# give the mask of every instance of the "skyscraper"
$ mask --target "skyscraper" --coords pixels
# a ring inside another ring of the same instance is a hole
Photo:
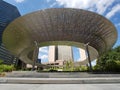
[[[54,63],[55,61],[55,46],[49,46],[48,57],[49,63]]]
[[[80,58],[79,62],[80,61],[84,61],[87,57],[86,52],[84,49],[79,48]]]
[[[49,52],[48,57],[49,63],[52,63],[60,61],[68,61],[73,60],[73,54],[72,47],[70,46],[65,46],[59,45],[61,46],[49,46]]]
[[[2,36],[3,32],[10,22],[11,22],[15,19],[20,16],[20,14],[17,8],[14,6],[10,4],[5,2],[6,1],[0,0],[0,60],[3,60],[5,62],[3,63],[10,64],[14,63],[14,55],[13,55],[6,49],[2,43]]]
[[[73,60],[73,56],[72,52],[73,54],[72,47],[70,46],[65,46],[59,45],[61,46],[57,46],[58,50],[58,60],[64,60],[68,61],[69,60]]]

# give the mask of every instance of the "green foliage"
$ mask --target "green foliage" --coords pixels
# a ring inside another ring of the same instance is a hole
[[[63,69],[63,71],[74,71],[74,63],[71,61],[66,61],[65,66]]]
[[[52,72],[56,72],[58,68],[57,67],[53,67],[48,70],[48,71]]]
[[[0,60],[0,65],[3,64],[3,60]]]
[[[98,64],[94,66],[93,69],[95,71],[102,71],[103,67],[102,69],[102,66],[101,66]]]
[[[109,51],[103,55],[98,59],[97,64],[98,65],[94,66],[94,70],[97,71],[105,71],[112,72],[110,71],[115,72],[120,72],[120,46],[118,47],[113,49]]]
[[[0,73],[5,72],[11,72],[14,68],[14,66],[12,65],[7,65],[3,64],[3,60],[0,60]]]
[[[80,71],[85,72],[83,71],[88,71],[88,70],[87,66],[85,66],[81,65],[81,66],[74,67],[74,71]]]
[[[79,71],[88,71],[88,70],[87,66],[81,66],[80,68],[82,69]]]
[[[0,72],[12,72],[10,71],[14,70],[14,66],[12,65],[0,65]]]
[[[74,66],[74,63],[71,61],[67,61],[64,68],[63,67],[63,71],[87,71],[88,70],[87,66],[82,66],[84,65],[80,66]]]
[[[75,68],[74,66],[74,71],[81,71],[81,66],[76,66]]]
[[[116,69],[117,63],[113,60],[108,60],[106,61],[105,70],[110,71],[115,71]]]

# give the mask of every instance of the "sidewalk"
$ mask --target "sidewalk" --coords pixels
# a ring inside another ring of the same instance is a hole
[[[6,76],[7,77],[1,77],[0,79],[0,83],[3,84],[103,84],[116,83],[120,83],[120,74],[92,74],[88,73],[84,72],[86,73],[76,72],[65,72],[67,73],[61,72],[63,73],[55,72],[47,72],[43,73],[45,72],[40,73],[33,71],[15,71],[11,73],[7,73]]]
[[[120,78],[116,77],[111,77],[113,78],[0,78],[0,83],[5,84],[99,84],[114,83],[120,83]]]

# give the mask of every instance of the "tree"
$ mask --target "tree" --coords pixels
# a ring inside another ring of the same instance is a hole
[[[117,47],[111,50],[104,54],[98,59],[97,64],[94,68],[95,70],[102,71],[109,71],[116,72],[120,72],[120,46]]]

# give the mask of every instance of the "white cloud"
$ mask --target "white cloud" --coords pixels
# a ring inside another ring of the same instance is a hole
[[[97,11],[99,14],[103,14],[107,9],[110,5],[113,5],[111,4],[115,1],[113,0],[97,0],[97,2],[95,3]]]
[[[107,18],[111,18],[113,16],[119,11],[120,11],[120,4],[117,4],[117,5],[113,7],[111,11],[106,15]]]
[[[56,5],[57,3],[55,1],[54,3],[49,6],[52,7]]]
[[[56,0],[60,5],[64,5],[65,7],[76,8],[88,8],[93,4],[90,2],[95,0]]]
[[[42,59],[40,60],[48,59],[48,55],[40,55],[38,58]]]
[[[120,25],[120,23],[119,23],[114,26],[119,27]]]
[[[39,49],[39,53],[46,53],[47,55],[48,51],[48,47],[42,47],[40,48]]]
[[[43,47],[39,48],[39,51],[38,58],[42,60],[43,61],[48,60],[48,47]]]
[[[95,60],[91,62],[92,66],[95,66],[97,61],[98,60]]]
[[[24,1],[26,0],[14,0],[18,3],[20,3]]]
[[[88,10],[95,11],[100,14],[104,14],[107,9],[111,4],[112,6],[112,3],[116,0],[56,0],[56,3],[57,1],[59,5],[63,5],[68,8],[73,8],[86,9]]]

